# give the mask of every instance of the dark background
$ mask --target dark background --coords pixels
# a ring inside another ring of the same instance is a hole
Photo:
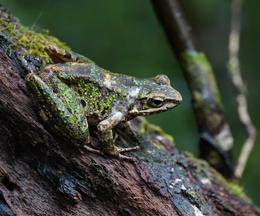
[[[20,18],[21,22],[34,30],[48,29],[50,33],[66,43],[75,51],[80,53],[95,61],[101,66],[116,72],[142,77],[150,77],[160,73],[168,75],[176,89],[182,93],[184,100],[182,104],[174,110],[150,117],[151,121],[159,125],[175,138],[178,148],[184,151],[192,151],[196,156],[198,137],[191,107],[189,93],[185,81],[175,57],[171,51],[163,32],[155,16],[149,0],[132,0],[128,1],[116,0],[111,1],[105,0],[58,0],[54,1],[48,0],[41,1],[29,0],[0,0],[14,15]],[[194,1],[182,0],[188,17],[192,25],[197,44],[205,51],[214,68],[224,103],[227,117],[231,125],[235,140],[234,158],[236,158],[244,138],[244,131],[237,119],[235,97],[226,71],[227,57],[227,50],[230,16],[230,0],[198,0]],[[241,63],[243,76],[247,85],[248,91],[249,107],[252,118],[258,129],[260,125],[258,89],[260,78],[259,68],[260,32],[260,18],[260,0],[250,0],[243,3],[241,50]],[[247,166],[242,181],[245,190],[252,198],[260,206],[260,173],[258,169],[260,161],[260,142],[259,138]]]

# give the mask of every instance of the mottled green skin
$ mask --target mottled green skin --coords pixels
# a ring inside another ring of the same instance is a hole
[[[125,151],[114,146],[113,134],[112,130],[119,124],[123,123],[137,116],[148,115],[166,110],[174,107],[180,103],[182,99],[180,93],[171,86],[168,78],[164,74],[151,79],[139,79],[125,75],[113,73],[101,68],[91,61],[84,62],[74,62],[55,64],[46,66],[39,74],[31,73],[27,76],[28,83],[32,90],[39,100],[39,113],[43,120],[55,131],[69,140],[83,145],[90,142],[88,123],[97,127],[97,133],[102,144],[102,151],[110,155],[121,157],[120,152]]]

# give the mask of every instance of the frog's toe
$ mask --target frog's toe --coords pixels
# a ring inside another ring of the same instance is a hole
[[[135,151],[139,150],[141,148],[138,146],[134,146],[136,147],[121,148],[117,147],[118,156],[117,156],[119,159],[128,160],[133,162],[137,160],[136,158],[129,156],[127,156],[120,153]]]
[[[105,154],[101,151],[90,147],[86,145],[82,146],[84,147],[84,149],[90,152],[101,155],[103,155]]]
[[[26,81],[32,81],[33,77],[34,74],[32,73],[30,73],[26,75],[25,78]]]
[[[134,151],[141,149],[140,148],[139,146],[124,148],[120,148],[116,147],[113,151],[107,152],[105,153],[101,151],[90,147],[86,145],[84,145],[84,149],[95,154],[101,155],[103,156],[107,154],[107,155],[121,159],[131,161],[135,161],[137,160],[133,157],[129,156],[127,156],[120,153]]]
[[[127,160],[133,162],[137,161],[137,159],[133,157],[129,156],[125,156],[125,155],[119,153],[118,158],[123,160]]]
[[[135,147],[121,148],[117,147],[118,152],[120,153],[134,151],[140,150],[140,146],[133,146]]]

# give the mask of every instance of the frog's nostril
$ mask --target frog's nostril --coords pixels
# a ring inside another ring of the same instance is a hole
[[[179,98],[179,99],[174,100],[174,104],[178,105],[179,104],[181,103],[182,99],[183,98]]]

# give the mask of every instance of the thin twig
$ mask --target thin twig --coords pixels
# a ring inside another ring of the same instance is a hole
[[[248,104],[246,96],[246,88],[243,81],[241,74],[239,58],[240,40],[240,34],[241,24],[240,20],[241,16],[241,10],[242,0],[233,0],[232,2],[231,29],[229,39],[229,59],[228,63],[229,73],[231,77],[234,87],[237,93],[236,99],[238,107],[238,114],[240,121],[243,125],[246,131],[247,136],[242,148],[238,161],[235,171],[235,176],[240,179],[242,175],[249,157],[255,142],[256,136],[256,130],[251,120],[251,118],[248,112]]]
[[[151,0],[157,16],[164,29],[172,48],[178,59],[188,85],[192,98],[192,104],[200,137],[199,148],[200,157],[206,160],[215,168],[223,174],[227,178],[233,178],[234,176],[233,162],[230,156],[233,143],[233,137],[228,123],[225,118],[222,103],[214,72],[206,56],[196,45],[193,39],[193,33],[188,21],[185,16],[185,13],[181,6],[182,1],[176,0]]]

